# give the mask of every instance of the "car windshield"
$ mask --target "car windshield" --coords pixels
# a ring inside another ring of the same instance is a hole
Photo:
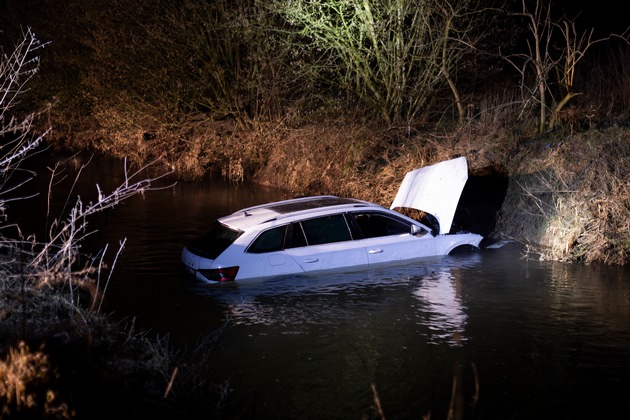
[[[211,259],[215,259],[244,232],[233,229],[215,220],[208,231],[203,235],[195,239],[188,245],[188,249],[192,252],[200,256]]]

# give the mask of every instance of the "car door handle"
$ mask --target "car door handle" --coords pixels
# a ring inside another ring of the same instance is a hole
[[[376,254],[383,253],[383,249],[371,249],[367,251],[369,252],[367,253],[372,254]]]
[[[307,263],[313,263],[318,262],[318,258],[306,258],[302,260],[304,261],[302,262]]]

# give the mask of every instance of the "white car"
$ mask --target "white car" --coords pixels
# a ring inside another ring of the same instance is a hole
[[[198,279],[207,282],[239,281],[295,274],[365,267],[379,264],[448,254],[458,247],[478,247],[483,237],[473,233],[449,233],[457,204],[468,175],[466,159],[462,157],[409,172],[406,176],[390,209],[362,200],[332,196],[319,196],[300,198],[270,203],[243,209],[214,221],[207,232],[184,247],[181,257],[184,267]],[[393,210],[395,208],[412,208],[431,214],[438,227],[431,227]]]

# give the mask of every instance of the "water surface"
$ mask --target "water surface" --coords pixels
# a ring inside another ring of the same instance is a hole
[[[178,182],[175,186],[135,197],[91,220],[95,230],[85,247],[108,245],[108,259],[114,256],[120,241],[127,239],[108,286],[103,309],[118,319],[162,336],[168,335],[174,346],[190,346],[221,329],[218,341],[207,356],[208,381],[229,388],[234,411],[243,410],[244,418],[377,418],[373,392],[378,392],[386,418],[446,418],[453,394],[464,418],[607,418],[613,413],[627,413],[630,408],[630,273],[627,267],[586,266],[523,259],[523,249],[514,243],[501,248],[362,271],[286,277],[253,284],[212,287],[191,282],[180,269],[179,256],[182,246],[206,228],[212,219],[247,206],[287,197],[282,192],[255,186],[235,186],[213,178],[193,183]],[[87,201],[98,183],[103,189],[123,180],[120,161],[101,159],[88,165],[75,189]],[[53,202],[62,207],[70,187],[59,181]],[[32,200],[29,209],[35,214],[47,209],[45,195]],[[19,214],[23,223],[39,226],[40,219],[26,212]],[[66,168],[69,181],[77,166]],[[40,185],[48,185],[44,177],[38,178]]]

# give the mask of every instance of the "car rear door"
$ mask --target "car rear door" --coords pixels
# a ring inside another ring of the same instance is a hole
[[[297,239],[301,234],[305,238],[306,246],[299,246],[287,247],[285,250],[305,272],[336,269],[358,266],[364,266],[368,264],[366,250],[360,241],[353,240],[351,232],[343,213],[304,220],[293,224],[293,234]],[[293,244],[303,245],[296,239]]]
[[[291,229],[290,225],[283,225],[268,229],[260,233],[249,246],[244,254],[236,253],[237,257],[235,259],[241,260],[241,270],[243,274],[249,277],[260,277],[284,275],[300,273],[304,270],[283,250],[286,236],[290,235]]]

